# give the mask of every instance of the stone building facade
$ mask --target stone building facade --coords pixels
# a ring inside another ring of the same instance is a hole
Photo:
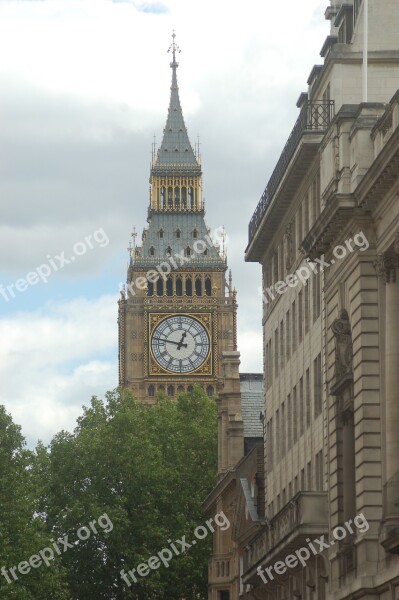
[[[358,598],[393,600],[399,599],[399,370],[399,92],[399,0],[368,0],[368,98],[363,102],[363,45],[365,2],[332,1],[325,14],[331,22],[331,33],[320,51],[325,63],[313,67],[308,81],[309,89],[299,97],[300,115],[250,223],[246,260],[260,262],[263,268],[263,317],[265,369],[265,516],[269,521],[253,536],[244,549],[243,598],[277,600],[312,600]],[[300,561],[297,553],[306,546],[306,560]],[[327,545],[315,548],[322,535]]]

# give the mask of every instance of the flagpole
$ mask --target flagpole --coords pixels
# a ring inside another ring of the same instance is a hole
[[[363,55],[363,102],[368,102],[368,0],[363,0]]]

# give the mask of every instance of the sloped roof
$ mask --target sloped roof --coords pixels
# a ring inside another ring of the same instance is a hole
[[[244,438],[263,438],[263,421],[259,418],[264,409],[263,375],[258,373],[240,373],[241,408],[243,421],[244,433]]]

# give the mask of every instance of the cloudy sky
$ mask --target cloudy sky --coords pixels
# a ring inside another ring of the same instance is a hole
[[[328,0],[287,0],[277,3],[266,1],[194,0],[0,0],[0,285],[0,404],[5,404],[32,446],[39,438],[47,443],[60,429],[72,429],[83,404],[117,385],[117,303],[119,284],[126,279],[127,248],[133,226],[141,233],[146,217],[152,137],[160,141],[168,106],[171,71],[167,51],[174,28],[180,48],[178,76],[183,109],[192,143],[200,136],[208,224],[212,229],[224,225],[229,235],[228,259],[239,300],[239,343],[243,372],[262,370],[260,266],[243,262],[248,223],[297,116],[296,101],[314,64],[320,62],[319,51],[329,30],[323,14]]]

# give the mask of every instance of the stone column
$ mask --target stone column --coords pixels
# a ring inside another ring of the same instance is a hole
[[[375,265],[378,273],[382,278],[385,284],[386,295],[385,314],[385,439],[386,454],[385,461],[386,480],[384,498],[384,518],[393,517],[397,519],[399,515],[399,509],[397,505],[399,498],[399,232],[393,247],[383,255],[379,256]]]

